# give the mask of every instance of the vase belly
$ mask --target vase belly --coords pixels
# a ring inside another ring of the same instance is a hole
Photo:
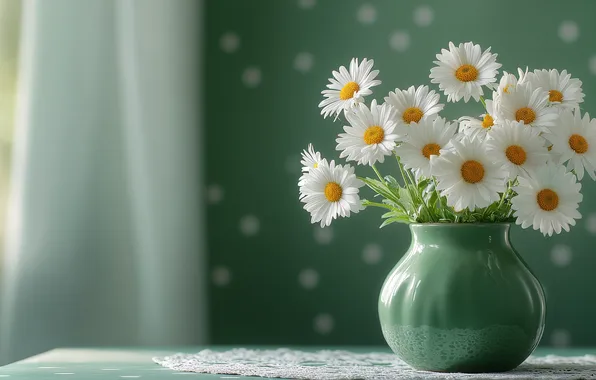
[[[536,347],[543,333],[545,314],[545,301],[542,286],[509,243],[509,224],[492,225],[412,225],[413,242],[408,251],[391,272],[384,283],[379,300],[379,316],[384,337],[391,348],[401,359],[415,368],[433,371],[460,372],[489,372],[510,370],[522,363]]]

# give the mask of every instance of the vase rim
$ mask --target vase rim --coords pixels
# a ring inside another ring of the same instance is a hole
[[[410,226],[416,227],[431,226],[441,226],[460,227],[467,226],[465,227],[474,226],[511,226],[514,222],[498,222],[490,223],[492,222],[466,223],[456,223],[452,222],[444,223],[434,222],[432,223],[410,223]]]

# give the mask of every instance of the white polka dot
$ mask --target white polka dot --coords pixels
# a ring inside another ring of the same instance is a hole
[[[569,346],[571,342],[571,338],[570,334],[567,330],[563,329],[555,329],[552,333],[550,337],[550,344],[556,347],[565,347]]]
[[[596,75],[596,55],[594,55],[590,58],[589,63],[589,69],[592,74]]]
[[[366,245],[363,250],[362,254],[362,258],[365,263],[370,264],[376,264],[381,260],[383,252],[382,251],[382,247],[378,244],[372,243]]]
[[[586,218],[585,225],[586,230],[592,234],[596,234],[596,213],[592,213]]]
[[[245,69],[242,76],[242,80],[246,87],[253,88],[257,87],[261,82],[261,70],[257,67],[250,67]]]
[[[230,271],[227,267],[219,266],[220,267],[215,267],[212,272],[212,280],[215,285],[223,287],[229,284],[231,279],[231,275]]]
[[[559,27],[558,34],[561,39],[562,40],[567,43],[571,43],[577,40],[579,36],[579,28],[576,22],[572,21],[563,21]]]
[[[295,57],[294,62],[294,69],[295,69],[300,72],[305,73],[310,71],[312,67],[314,62],[314,58],[312,54],[307,52],[301,52]]]
[[[572,252],[570,247],[566,245],[562,244],[557,244],[552,248],[551,253],[551,259],[554,264],[561,267],[567,266],[571,262],[572,256]]]
[[[298,0],[298,6],[302,9],[311,9],[315,6],[316,2],[316,0]]]
[[[300,162],[300,155],[296,154],[292,155],[291,155],[286,158],[285,167],[286,172],[293,175],[297,175],[301,173],[302,167],[301,163]]]
[[[299,274],[298,278],[300,285],[306,289],[314,289],[318,284],[319,280],[319,276],[318,272],[312,269],[303,269]]]
[[[334,326],[334,320],[331,314],[323,313],[316,316],[314,320],[314,329],[317,333],[325,335],[329,333],[333,330]]]
[[[376,9],[373,5],[366,3],[368,4],[364,4],[358,9],[357,14],[357,19],[360,23],[365,24],[371,24],[375,22],[377,18],[377,13]]]
[[[406,31],[395,31],[390,37],[389,43],[391,48],[399,52],[404,52],[409,48],[410,44],[410,34]]]
[[[331,227],[329,226],[322,228],[318,226],[314,228],[314,237],[316,242],[322,245],[325,245],[330,243],[333,239],[333,231]]]
[[[240,229],[243,235],[248,236],[254,236],[259,232],[260,228],[260,221],[256,216],[252,215],[247,215],[242,217],[240,221]]]
[[[211,184],[207,189],[207,200],[209,204],[216,204],[220,203],[223,199],[224,193],[222,187],[216,184]]]
[[[431,7],[426,5],[418,6],[414,11],[413,17],[414,23],[418,26],[423,27],[427,27],[433,22],[434,18],[434,12]]]
[[[227,53],[231,53],[236,52],[240,45],[240,39],[236,33],[232,32],[228,32],[224,34],[223,34],[220,39],[220,47],[223,51]]]

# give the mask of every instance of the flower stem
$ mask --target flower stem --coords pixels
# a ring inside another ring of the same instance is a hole
[[[415,186],[417,189],[417,184],[416,182],[409,171],[405,169],[404,170],[409,179],[411,184]]]
[[[370,166],[372,167],[372,168],[381,182],[384,184],[386,184],[386,182],[374,164]]]
[[[506,191],[504,192],[502,197],[498,205],[497,210],[501,210],[500,209],[503,204],[505,200],[508,196],[511,190],[512,186],[512,181],[510,180],[509,179]]]
[[[370,206],[375,207],[383,208],[386,209],[391,210],[395,209],[391,206],[386,204],[375,202],[373,202],[366,200],[361,203],[366,207]]]
[[[435,177],[432,177],[432,179],[434,183],[434,192],[436,193],[437,197],[437,201],[439,204],[442,211],[443,209],[443,204],[441,195],[438,189],[437,188],[438,184]]]
[[[497,207],[497,209],[498,211],[501,207],[508,193],[509,189],[507,189],[503,194],[499,203]]]
[[[412,191],[412,187],[416,188],[416,195],[418,199],[420,199],[421,203],[425,209],[430,219],[434,222],[436,221],[434,217],[424,199],[424,198],[419,190],[415,180],[407,170],[405,170],[397,154],[394,154],[398,164],[402,177],[404,184],[408,190],[413,201],[415,197]],[[412,186],[407,185],[409,181]]]
[[[506,190],[504,191],[498,204],[494,212],[495,212],[499,215],[503,214],[500,211],[500,210],[505,200],[508,196],[511,189],[512,182],[509,179],[508,184]],[[482,215],[482,219],[483,219],[487,216],[486,213],[489,209],[487,206]]]
[[[410,191],[410,195],[413,196],[408,185],[409,180],[404,171],[403,165],[401,163],[399,156],[396,155],[398,154],[394,154],[395,157],[398,164],[399,169],[403,180],[404,182],[404,186]]]
[[[480,100],[486,110],[486,102],[483,96],[480,96]]]

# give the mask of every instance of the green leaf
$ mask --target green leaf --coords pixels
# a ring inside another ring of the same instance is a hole
[[[424,179],[420,180],[418,183],[418,191],[420,194],[424,194],[429,192],[429,186],[432,186],[432,189],[430,190],[431,192],[433,188],[434,190],[434,182],[429,179]]]
[[[362,205],[365,207],[377,207],[393,210],[393,205],[386,204],[385,201],[387,200],[383,199],[383,203],[374,202],[364,199],[362,201]]]
[[[384,220],[383,222],[379,228],[382,228],[390,224],[395,223],[403,223],[408,224],[412,222],[409,217],[395,217]]]
[[[381,217],[384,219],[396,217],[400,217],[409,218],[409,216],[406,212],[402,211],[404,210],[394,209],[382,215]]]
[[[395,189],[401,187],[401,186],[398,182],[394,177],[387,175],[389,176],[385,176],[384,178],[390,188]]]
[[[432,191],[428,199],[428,206],[436,210],[438,207],[437,202],[439,199],[437,192],[433,191]]]
[[[396,190],[390,188],[385,184],[380,181],[370,178],[362,178],[362,181],[372,190],[384,198],[391,200],[397,203],[399,202],[399,196]]]
[[[410,193],[407,189],[403,188],[399,188],[399,198],[403,206],[407,209],[414,210],[414,202],[412,198],[411,197]]]

